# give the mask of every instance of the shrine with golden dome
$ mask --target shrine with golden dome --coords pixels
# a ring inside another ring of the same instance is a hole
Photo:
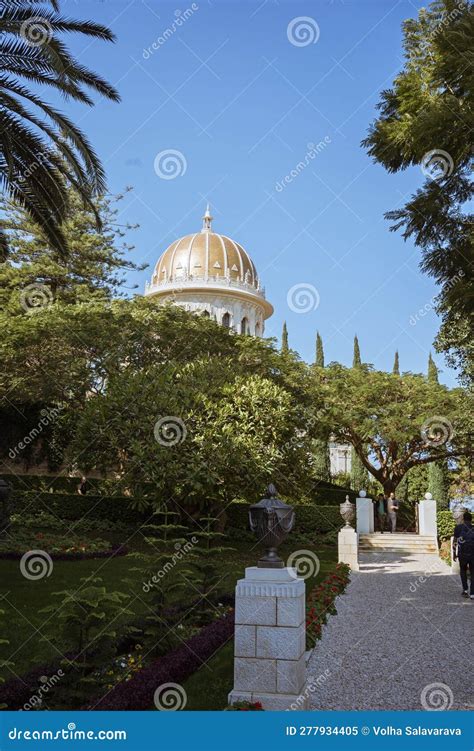
[[[191,312],[212,317],[222,325],[238,333],[263,336],[265,320],[273,314],[273,307],[267,300],[253,261],[241,245],[229,237],[213,232],[209,204],[203,217],[203,225],[200,232],[187,235],[173,242],[163,253],[156,264],[150,282],[146,284],[145,295],[157,298],[164,303],[169,302],[180,305]]]

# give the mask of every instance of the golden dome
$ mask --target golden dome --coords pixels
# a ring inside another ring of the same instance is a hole
[[[151,286],[166,284],[183,280],[199,279],[227,283],[238,283],[258,289],[260,288],[257,272],[254,264],[245,249],[238,243],[226,236],[213,232],[211,226],[212,219],[208,206],[203,219],[203,229],[198,233],[187,235],[175,241],[166,249],[157,262],[152,277]]]

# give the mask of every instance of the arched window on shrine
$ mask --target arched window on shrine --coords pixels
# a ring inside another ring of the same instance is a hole
[[[248,334],[249,332],[249,328],[248,319],[245,317],[243,317],[241,321],[241,334]]]
[[[230,314],[231,313],[225,312],[222,318],[222,325],[227,328],[230,328],[231,323],[231,319]]]

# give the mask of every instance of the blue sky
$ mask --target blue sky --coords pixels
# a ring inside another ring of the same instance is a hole
[[[425,180],[419,167],[391,176],[372,162],[359,144],[375,115],[380,90],[388,88],[402,64],[401,22],[416,14],[421,2],[288,2],[268,0],[173,2],[112,0],[62,4],[67,14],[92,18],[110,25],[119,39],[115,45],[70,38],[71,45],[83,61],[115,83],[123,98],[120,105],[99,101],[93,110],[67,105],[95,145],[106,167],[111,191],[116,192],[131,184],[134,189],[121,204],[121,220],[141,225],[129,238],[135,245],[134,260],[153,265],[161,253],[175,238],[199,229],[206,200],[211,202],[215,230],[234,237],[250,252],[276,313],[267,322],[266,335],[279,337],[284,319],[288,324],[290,344],[307,362],[313,360],[316,329],[322,334],[327,361],[351,362],[353,334],[358,333],[363,360],[383,369],[392,369],[395,348],[399,350],[401,370],[426,371],[427,356],[440,323],[432,308],[437,286],[418,270],[419,251],[390,230],[383,213],[402,204]],[[288,291],[300,283],[317,289],[319,307],[306,313],[296,312],[288,306]],[[179,150],[182,175],[163,180],[153,168],[158,152]],[[305,16],[310,37],[298,36],[299,21],[292,36],[290,23]],[[442,381],[453,385],[455,377],[436,354]],[[141,292],[152,268],[129,276]],[[308,145],[321,143],[318,153],[308,158]],[[302,161],[305,165],[292,180],[284,180]]]

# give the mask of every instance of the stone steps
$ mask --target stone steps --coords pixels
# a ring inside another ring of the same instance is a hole
[[[359,536],[359,550],[362,552],[387,552],[414,553],[423,554],[436,553],[438,549],[436,538],[427,535],[405,534],[392,534],[388,532],[383,534],[379,533],[369,534],[363,534]]]

